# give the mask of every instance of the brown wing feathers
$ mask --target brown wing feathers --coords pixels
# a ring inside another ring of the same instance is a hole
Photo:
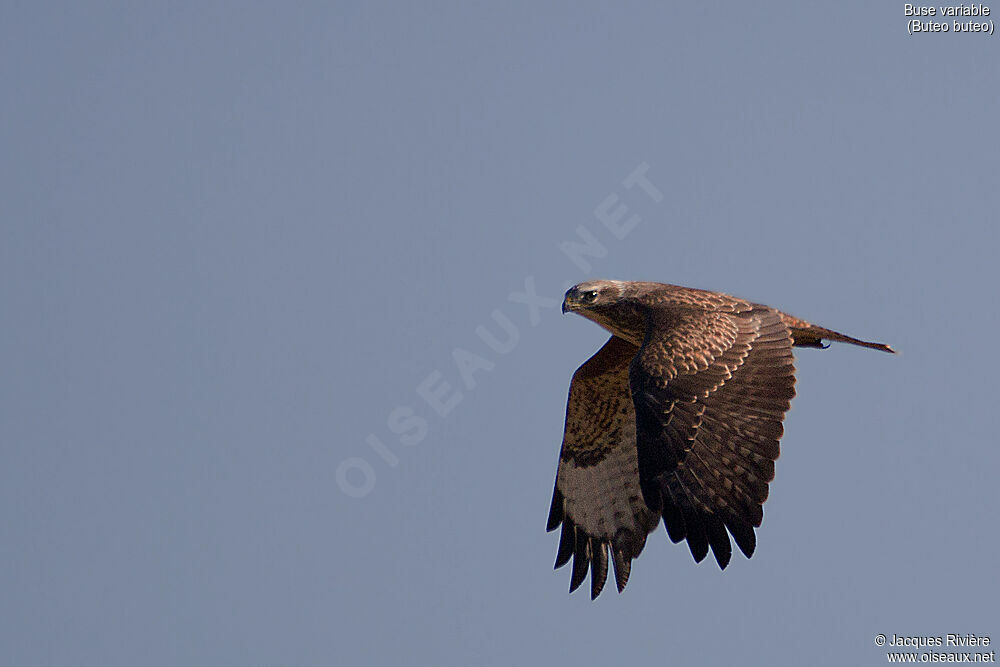
[[[566,429],[547,527],[550,531],[563,524],[555,566],[560,567],[573,560],[570,591],[580,586],[589,570],[591,574],[591,595],[595,598],[601,591],[607,578],[610,552],[618,590],[623,590],[629,576],[631,560],[641,552],[648,532],[655,527],[658,516],[648,511],[642,499],[638,481],[638,464],[635,452],[634,410],[628,390],[628,364],[637,351],[635,345],[614,336],[600,350],[577,370],[572,381],[567,408]]]
[[[760,527],[763,514],[761,506],[768,496],[768,483],[774,478],[774,461],[779,455],[778,439],[782,434],[781,422],[794,394],[794,369],[788,333],[773,314],[765,314],[758,334],[744,362],[718,390],[704,399],[704,413],[700,419],[696,442],[690,454],[674,473],[684,479],[689,475],[701,484],[687,484],[688,489],[696,498],[701,510],[696,518],[705,524],[709,540],[720,566],[725,567],[731,552],[728,537],[719,528],[719,522],[724,523],[746,557],[752,555],[755,547],[754,527]]]
[[[774,310],[757,310],[740,314],[699,313],[691,315],[693,327],[708,333],[701,338],[679,337],[658,342],[651,334],[631,366],[630,384],[637,410],[637,448],[640,461],[641,486],[648,505],[661,513],[671,541],[686,539],[695,561],[702,561],[710,547],[720,567],[728,566],[732,551],[729,532],[748,557],[756,547],[753,528],[760,525],[768,481],[772,481],[783,417],[793,393],[794,374],[789,333]],[[662,327],[662,335],[670,337],[672,330]],[[678,367],[695,372],[677,373]]]

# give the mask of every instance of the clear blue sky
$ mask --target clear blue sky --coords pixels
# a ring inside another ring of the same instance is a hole
[[[0,354],[0,663],[7,665],[184,665],[883,664],[875,634],[1000,633],[996,568],[998,492],[997,335],[1000,35],[907,35],[903,3],[431,3],[86,3],[8,3],[0,12]],[[567,594],[569,571],[552,572],[558,535],[544,533],[571,372],[605,340],[600,328],[547,306],[567,285],[592,277],[656,280],[735,293],[854,335],[891,343],[898,356],[842,346],[798,353],[799,381],[756,554],[721,571],[654,532],[624,595]],[[581,229],[605,251],[584,269],[559,248]],[[637,222],[620,240],[594,214],[624,205]],[[623,182],[640,165],[663,199]],[[528,280],[545,300],[535,313],[517,300]],[[442,417],[420,392],[460,401]],[[487,346],[478,327],[511,344]],[[454,356],[478,369],[463,380]],[[518,332],[511,343],[492,313]]]

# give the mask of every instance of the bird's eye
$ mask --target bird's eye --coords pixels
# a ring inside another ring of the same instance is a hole
[[[589,303],[596,300],[598,296],[598,290],[591,290],[583,293],[581,297],[581,301]]]

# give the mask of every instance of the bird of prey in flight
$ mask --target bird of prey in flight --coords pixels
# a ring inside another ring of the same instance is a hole
[[[590,571],[591,599],[601,593],[608,573],[609,553],[619,593],[625,588],[633,561],[662,517],[669,538],[675,543],[685,539],[696,562],[704,560],[710,547],[720,567],[725,569],[733,553],[729,535],[748,559],[753,554],[769,482],[773,480],[784,416],[795,393],[792,347],[825,347],[822,341],[838,341],[893,353],[888,345],[862,341],[798,319],[774,309],[720,293],[651,282],[599,280],[580,283],[567,292],[561,309],[591,319],[612,334],[606,344],[574,372],[569,392],[564,436],[547,528],[549,532],[562,525],[556,568],[573,559],[570,592],[579,587]]]

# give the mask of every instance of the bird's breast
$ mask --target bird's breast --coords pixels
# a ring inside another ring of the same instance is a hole
[[[642,345],[645,335],[646,322],[643,314],[634,310],[621,308],[611,309],[597,309],[589,310],[582,314],[616,336],[628,341],[638,347]]]

